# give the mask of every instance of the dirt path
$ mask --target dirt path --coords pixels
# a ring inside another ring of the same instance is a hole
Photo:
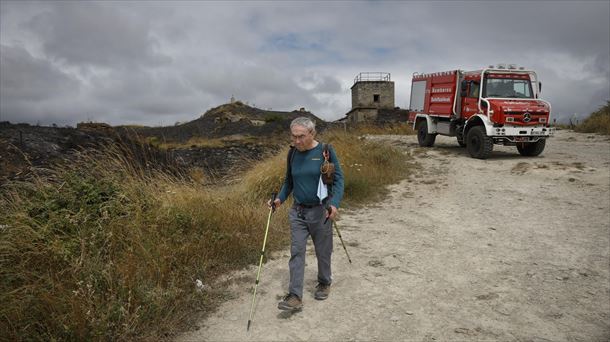
[[[560,131],[549,143],[545,152],[538,158],[521,158],[514,148],[496,146],[491,158],[484,161],[472,159],[451,139],[440,136],[434,149],[417,148],[414,136],[377,138],[410,151],[422,168],[409,179],[391,187],[391,193],[383,203],[356,211],[343,211],[340,223],[353,263],[349,264],[337,238],[333,257],[334,281],[331,296],[325,301],[313,300],[316,269],[313,248],[309,245],[303,312],[290,315],[276,310],[277,301],[288,286],[288,250],[282,252],[264,266],[254,319],[250,331],[246,332],[255,267],[231,275],[236,279],[230,289],[235,297],[199,325],[201,329],[182,335],[180,341],[280,341],[299,340],[322,341],[381,341],[414,340],[422,341],[473,340],[560,341],[607,341],[610,337],[610,141],[605,137]]]

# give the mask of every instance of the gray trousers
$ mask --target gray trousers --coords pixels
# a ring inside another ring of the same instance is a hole
[[[306,247],[307,239],[311,234],[316,254],[318,266],[318,282],[324,284],[331,284],[332,280],[331,273],[331,257],[333,246],[332,222],[330,219],[324,224],[326,211],[323,206],[319,206],[312,208],[305,208],[294,205],[289,211],[289,216],[291,228],[291,257],[289,263],[290,275],[289,292],[303,298],[303,286],[305,266]]]

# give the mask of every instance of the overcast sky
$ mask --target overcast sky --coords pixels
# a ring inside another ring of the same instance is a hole
[[[358,72],[374,71],[389,72],[395,85],[397,107],[408,108],[412,73],[460,69],[475,70],[490,64],[511,63],[537,70],[543,84],[543,97],[552,103],[555,117],[562,118],[587,114],[603,105],[610,97],[610,1],[565,1],[425,2],[340,1],[336,2],[254,2],[193,2],[55,1],[33,2],[1,0],[0,8],[0,121],[69,125],[84,121],[106,122],[112,124],[171,125],[196,118],[209,109],[228,102],[231,96],[260,108],[289,111],[304,107],[323,119],[334,120],[343,117],[351,106],[351,87]]]

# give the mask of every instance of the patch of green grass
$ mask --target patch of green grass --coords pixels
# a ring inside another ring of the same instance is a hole
[[[159,137],[153,136],[149,137],[147,137],[144,142],[149,144],[155,147],[160,147],[162,143]]]
[[[275,122],[280,122],[285,120],[285,119],[282,115],[269,113],[270,114],[266,114],[264,120],[266,123]]]

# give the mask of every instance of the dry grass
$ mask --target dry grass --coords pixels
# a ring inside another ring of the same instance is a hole
[[[170,149],[174,148],[185,149],[194,147],[203,148],[222,148],[230,145],[250,143],[256,143],[260,142],[260,139],[251,136],[243,135],[234,135],[221,138],[215,138],[193,137],[185,142],[174,142],[162,141],[157,137],[146,137],[143,142],[147,143],[162,149]]]
[[[586,119],[579,125],[574,130],[578,132],[589,133],[597,133],[606,135],[610,135],[610,101],[608,101],[605,106],[600,107],[597,111],[594,112]]]
[[[367,201],[377,199],[381,195],[385,193],[384,189],[385,185],[394,183],[401,179],[406,177],[409,171],[405,164],[407,157],[398,150],[394,148],[362,138],[363,131],[359,130],[348,131],[335,130],[326,132],[320,137],[322,141],[331,143],[339,156],[345,179],[345,191],[344,198],[351,204],[360,204]],[[376,131],[384,134],[394,134],[394,130]]]
[[[405,123],[395,123],[383,125],[378,125],[367,123],[363,123],[352,125],[348,128],[348,131],[353,134],[363,135],[370,134],[380,134],[403,135],[412,135],[417,133],[413,129],[411,124]]]
[[[268,212],[265,203],[271,191],[278,191],[285,173],[286,150],[257,164],[235,184],[221,187],[204,187],[190,177],[176,172],[168,173],[147,167],[148,162],[119,148],[112,148],[103,153],[82,154],[80,159],[27,182],[11,183],[0,190],[0,330],[8,340],[92,340],[159,339],[179,330],[196,317],[191,313],[209,310],[221,293],[208,290],[198,291],[195,285],[197,278],[209,285],[220,274],[257,262]],[[333,144],[340,156],[346,176],[345,205],[361,203],[378,195],[383,186],[404,177],[407,172],[404,154],[389,147],[359,140],[353,133],[325,132],[322,140]],[[269,235],[267,251],[286,247],[289,237],[287,230],[287,206],[283,206],[274,216]]]
[[[183,143],[172,142],[168,142],[160,143],[159,147],[163,149],[174,148],[185,148],[196,147],[217,148],[221,148],[226,146],[227,141],[219,138],[208,138],[194,137]]]

